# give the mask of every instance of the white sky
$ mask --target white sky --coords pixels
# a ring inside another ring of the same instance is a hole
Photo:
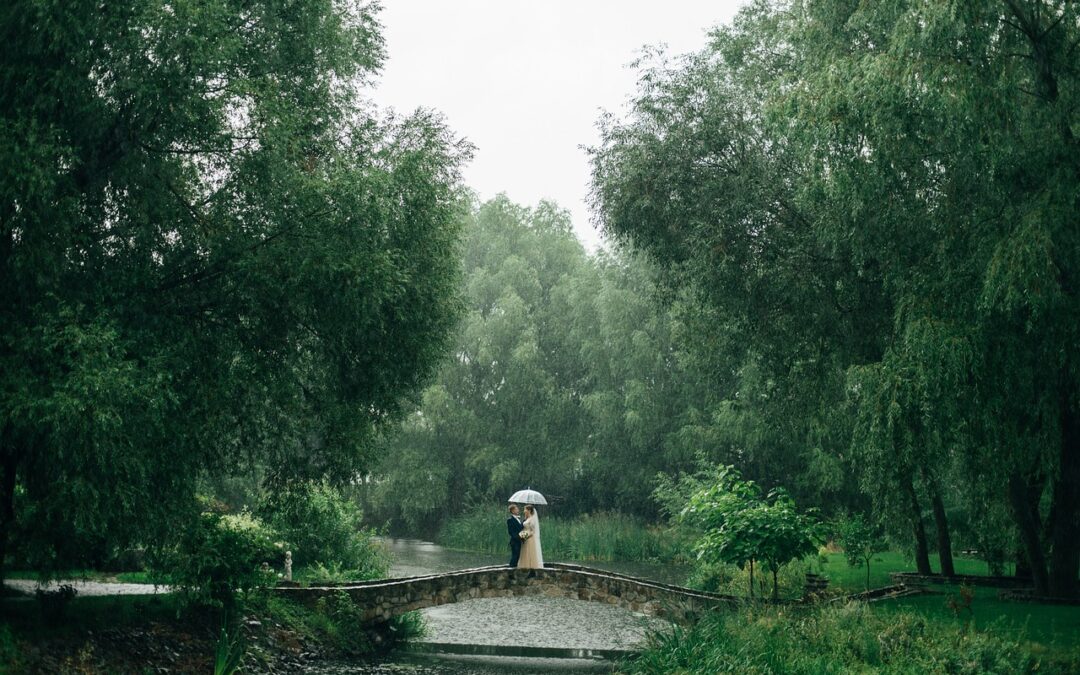
[[[527,2],[523,0],[385,0],[381,19],[389,58],[373,96],[375,102],[407,114],[419,106],[441,110],[453,130],[477,146],[474,159],[464,172],[465,182],[485,200],[505,191],[513,201],[530,206],[547,197],[572,211],[576,234],[593,251],[600,241],[585,203],[590,170],[583,147],[599,142],[596,124],[602,109],[621,114],[627,99],[636,89],[636,74],[627,67],[645,45],[666,44],[673,55],[703,48],[706,30],[731,19],[743,0],[553,0]]]

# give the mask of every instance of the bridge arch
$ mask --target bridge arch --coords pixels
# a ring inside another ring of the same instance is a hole
[[[703,610],[722,605],[737,604],[738,598],[707,593],[583,566],[553,563],[540,570],[511,569],[504,566],[483,567],[430,575],[373,581],[303,587],[297,586],[280,586],[275,589],[278,594],[311,606],[323,597],[344,592],[363,610],[363,621],[373,624],[381,623],[406,612],[478,598],[533,596],[560,597],[614,605],[633,611],[666,618],[678,622],[686,622]]]

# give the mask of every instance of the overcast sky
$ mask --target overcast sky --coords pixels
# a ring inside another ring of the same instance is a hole
[[[485,200],[503,191],[516,202],[532,206],[542,198],[551,198],[572,212],[577,235],[592,250],[600,241],[585,203],[589,177],[588,157],[581,148],[599,141],[595,124],[602,110],[620,113],[635,88],[636,76],[627,66],[645,45],[666,44],[671,53],[693,52],[704,46],[706,29],[729,21],[743,0],[553,0],[528,2],[520,0],[385,0],[381,16],[389,59],[373,95],[377,103],[407,113],[420,106],[441,110],[453,130],[476,145],[475,157],[464,173],[467,184]]]

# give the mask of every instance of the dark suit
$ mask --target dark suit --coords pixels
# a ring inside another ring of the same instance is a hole
[[[520,521],[512,515],[507,518],[507,526],[511,551],[511,555],[509,567],[517,567],[522,545],[522,541],[518,536],[524,527]]]

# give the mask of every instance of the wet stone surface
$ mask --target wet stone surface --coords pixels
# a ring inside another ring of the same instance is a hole
[[[423,642],[465,644],[512,645],[574,649],[633,649],[645,639],[648,630],[665,630],[670,624],[664,620],[635,613],[611,605],[560,598],[535,596],[526,597],[474,599],[422,610],[428,627],[428,635],[419,640]]]

